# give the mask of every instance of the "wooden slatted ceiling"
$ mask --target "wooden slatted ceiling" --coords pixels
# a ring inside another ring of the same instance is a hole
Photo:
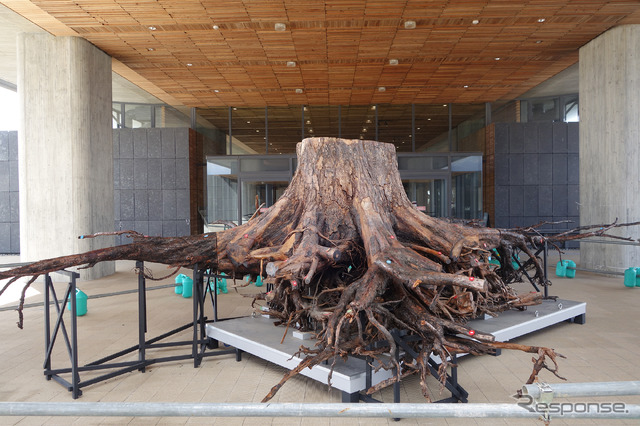
[[[640,23],[640,3],[633,0],[600,1],[590,0],[563,1],[461,0],[332,0],[324,1],[290,0],[253,1],[248,0],[31,0],[33,4],[93,43],[184,104],[197,107],[236,106],[280,106],[300,104],[319,105],[389,103],[486,102],[515,97],[576,62],[578,48],[614,25]],[[406,20],[415,20],[418,28],[411,30],[403,28]],[[274,31],[275,22],[286,23],[286,32]],[[397,67],[389,64],[391,58],[399,60]],[[295,61],[296,67],[287,67],[287,61]]]

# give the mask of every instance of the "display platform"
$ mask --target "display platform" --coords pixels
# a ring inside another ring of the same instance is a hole
[[[507,341],[545,328],[564,321],[569,321],[584,325],[586,318],[586,303],[560,299],[546,299],[539,305],[529,306],[525,311],[513,310],[502,312],[496,317],[491,317],[470,321],[467,326],[492,335],[499,341]]]
[[[298,352],[301,346],[314,347],[316,341],[312,339],[303,340],[293,336],[295,329],[289,328],[283,341],[285,327],[274,327],[274,320],[263,316],[246,317],[216,322],[207,324],[206,329],[207,336],[288,369],[293,369],[300,363],[303,358],[292,355]],[[362,359],[350,357],[346,362],[339,360],[335,364],[331,380],[331,386],[338,389],[347,394],[353,394],[367,388],[366,383],[366,362]],[[317,365],[310,369],[306,368],[300,374],[326,384],[331,368],[331,363]],[[372,384],[376,384],[392,376],[391,370],[381,370],[372,373]]]
[[[302,359],[294,355],[301,346],[314,347],[315,340],[304,340],[294,337],[294,329],[287,330],[284,340],[285,327],[274,327],[274,320],[263,316],[240,318],[209,323],[205,326],[207,337],[221,342],[288,369],[294,369]],[[559,299],[555,300],[548,299],[539,305],[531,306],[525,311],[514,310],[501,313],[498,317],[470,321],[467,326],[494,335],[497,341],[507,341],[564,321],[569,321],[584,324],[586,316],[586,303]],[[365,360],[350,357],[346,362],[339,360],[335,365],[330,384],[343,392],[343,401],[354,401],[353,396],[373,385],[391,377],[392,372],[388,370],[372,371],[370,381],[367,380],[367,366]],[[311,369],[304,369],[301,374],[327,385],[332,363],[316,365]],[[463,396],[457,400],[464,400],[464,389],[457,389]],[[455,387],[458,387],[456,378]]]

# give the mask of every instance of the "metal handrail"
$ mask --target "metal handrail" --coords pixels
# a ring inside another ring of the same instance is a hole
[[[424,418],[540,418],[540,412],[526,408],[514,403],[501,403],[497,404],[479,403],[456,404],[438,403],[377,403],[373,404],[343,403],[193,403],[129,402],[0,402],[0,416],[69,416],[82,417],[87,416],[162,417],[335,417]],[[553,418],[640,419],[640,405],[626,404],[623,411],[604,412],[596,411],[563,411]]]

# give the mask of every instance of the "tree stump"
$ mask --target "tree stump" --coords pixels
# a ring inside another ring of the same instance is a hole
[[[394,356],[397,349],[390,330],[397,329],[420,338],[415,347],[419,359],[402,358],[398,375],[420,373],[424,396],[429,397],[425,380],[429,373],[428,360],[431,354],[439,355],[442,361],[439,380],[445,381],[450,354],[454,352],[487,353],[498,347],[492,336],[467,328],[466,321],[477,316],[538,303],[542,296],[538,293],[519,296],[506,284],[515,276],[510,260],[513,249],[518,248],[529,255],[537,283],[546,285],[542,268],[527,246],[535,240],[523,233],[470,226],[430,217],[417,210],[407,198],[397,168],[396,152],[392,144],[370,141],[329,138],[309,138],[297,145],[298,167],[289,186],[279,200],[264,213],[239,226],[222,232],[174,238],[150,237],[127,231],[134,240],[131,244],[47,260],[0,273],[0,278],[34,276],[72,266],[108,260],[133,259],[189,267],[195,264],[232,275],[245,274],[262,275],[274,290],[262,297],[268,302],[269,313],[285,324],[317,332],[317,347],[301,349],[307,356],[298,368],[289,373],[264,399],[269,399],[289,377],[306,368],[328,359],[351,355],[370,355],[389,368],[396,366]],[[545,355],[555,361],[555,352],[545,348],[519,346],[514,348],[539,354],[532,377],[544,367]],[[502,264],[496,268],[487,261],[494,249],[499,252]]]

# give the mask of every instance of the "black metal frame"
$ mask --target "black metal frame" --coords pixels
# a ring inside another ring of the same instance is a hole
[[[435,402],[442,403],[456,403],[460,402],[464,403],[468,402],[468,393],[458,382],[456,360],[456,356],[454,353],[451,357],[451,374],[447,374],[444,385],[446,389],[451,392],[451,396]],[[395,343],[414,359],[418,359],[419,355],[408,343],[420,341],[420,337],[416,335],[409,336],[396,329],[390,331]],[[360,401],[368,403],[380,403],[380,401],[368,395],[357,392],[352,393],[342,392],[342,403],[356,403]],[[372,387],[373,364],[373,358],[366,356],[365,379],[365,386],[367,390]],[[433,358],[429,358],[428,365],[431,374],[435,377],[439,377],[439,365]],[[394,403],[400,403],[400,381],[395,381],[393,387]],[[400,360],[400,351],[396,350],[395,357],[396,365],[398,365]],[[392,371],[396,377],[399,373],[395,366]]]
[[[55,272],[70,277],[62,302],[58,301],[53,282],[49,274],[45,274],[45,347],[44,374],[48,380],[53,379],[68,389],[75,400],[82,395],[81,388],[136,370],[144,373],[147,366],[157,363],[189,359],[194,359],[194,368],[200,365],[204,357],[215,356],[235,353],[238,361],[240,356],[240,351],[234,348],[225,349],[206,353],[206,349],[218,349],[218,342],[206,336],[206,323],[218,321],[216,281],[220,276],[194,266],[193,293],[193,321],[159,336],[146,340],[147,324],[146,293],[146,280],[143,273],[145,264],[138,260],[136,267],[138,271],[138,328],[139,340],[138,344],[82,366],[78,366],[78,341],[76,307],[76,280],[80,274],[63,270]],[[65,341],[71,367],[53,369],[52,364],[52,353],[60,329]],[[147,350],[188,345],[191,349],[189,354],[152,358],[147,357]],[[192,339],[186,341],[159,343],[164,339],[190,328],[194,329]],[[214,319],[209,321],[204,312],[207,291],[209,292],[213,310]],[[86,380],[81,379],[80,372],[114,370],[105,374]],[[110,362],[135,351],[138,353],[138,361]],[[70,329],[68,332],[63,316],[66,303],[70,303]],[[51,304],[55,307],[57,315],[53,331],[51,327]],[[71,381],[60,376],[71,373]],[[210,286],[212,279],[214,284],[212,291]]]

